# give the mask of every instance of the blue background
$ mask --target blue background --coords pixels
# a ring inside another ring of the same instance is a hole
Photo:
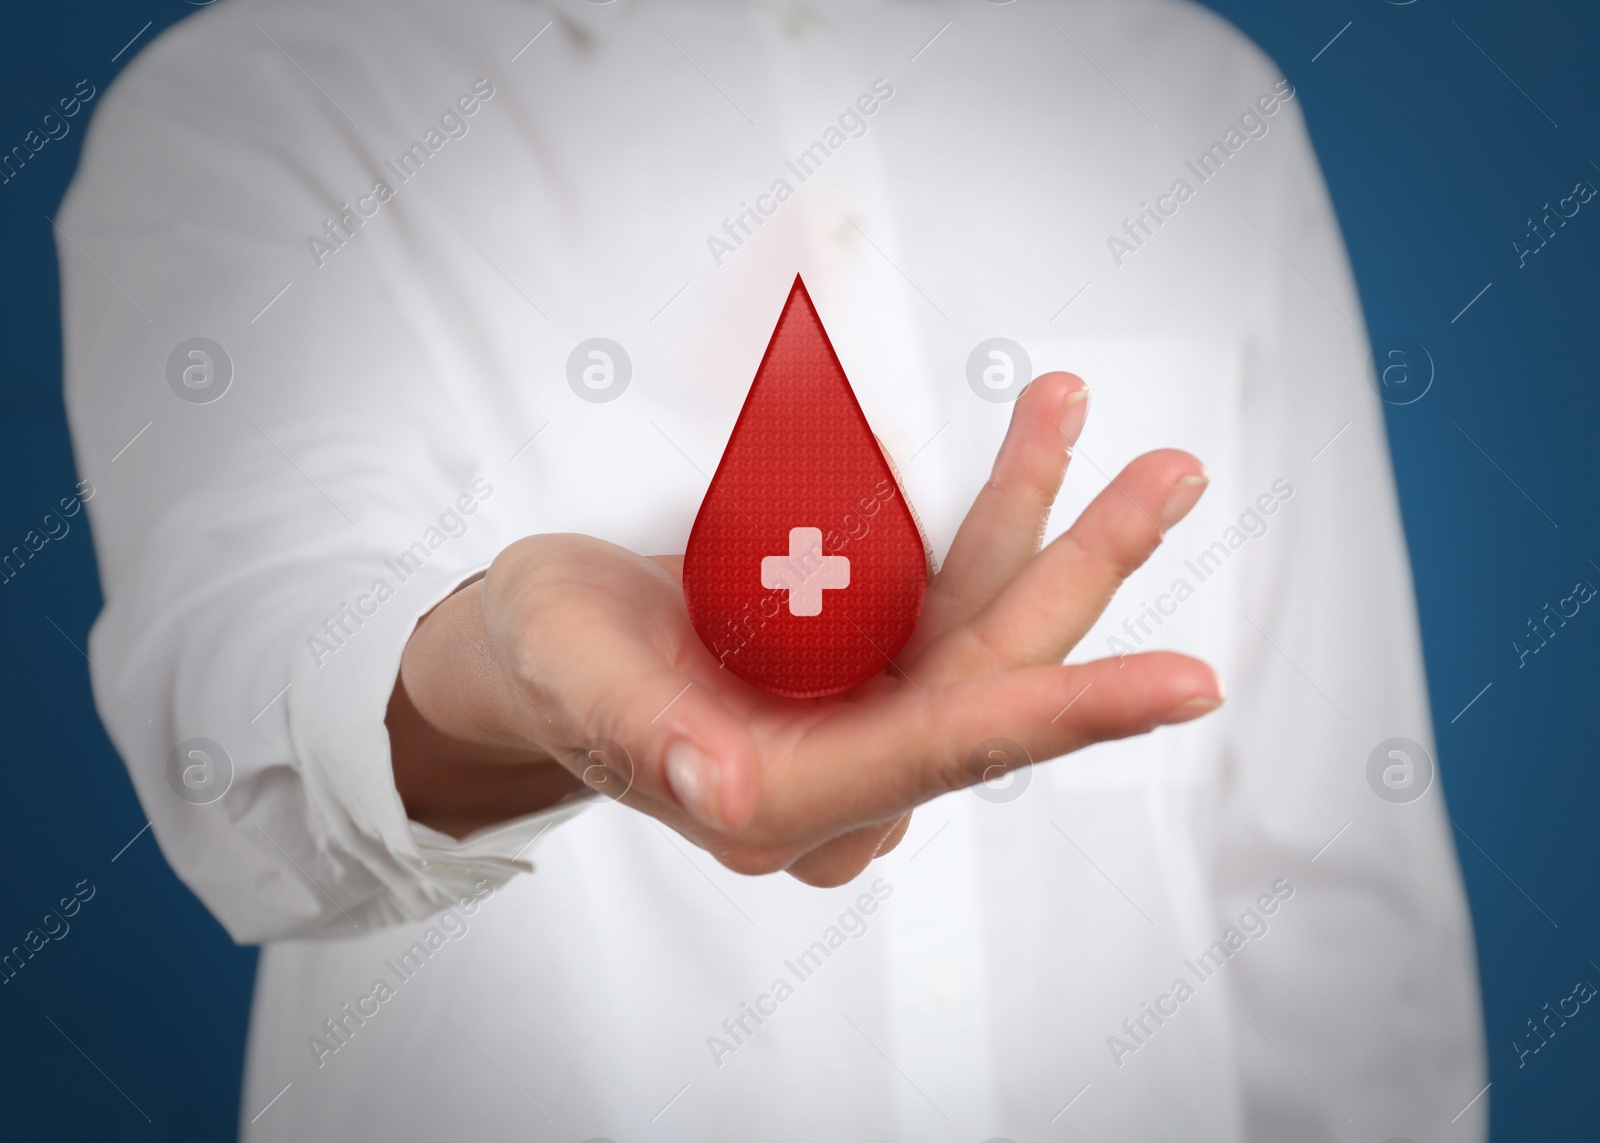
[[[1520,667],[1512,641],[1581,579],[1600,587],[1594,447],[1600,407],[1599,200],[1584,207],[1522,268],[1513,249],[1533,216],[1585,179],[1600,188],[1600,10],[1577,2],[1440,2],[1221,0],[1213,4],[1272,55],[1299,90],[1346,235],[1379,359],[1401,338],[1426,347],[1434,383],[1420,399],[1386,410],[1422,616],[1440,759],[1476,926],[1490,1055],[1495,1140],[1596,1138],[1600,1019],[1587,1007],[1521,1067],[1512,1040],[1584,977],[1600,985],[1600,917],[1594,908],[1600,832],[1591,822],[1600,791],[1595,748],[1600,677],[1600,599],[1586,606]],[[96,888],[65,934],[0,990],[0,1138],[223,1140],[234,1133],[254,951],[237,948],[169,870],[147,832],[144,817],[93,709],[81,651],[101,601],[83,515],[0,591],[4,627],[5,829],[0,839],[0,946],[10,947],[83,878]],[[20,542],[76,483],[60,394],[58,280],[49,222],[76,164],[84,115],[65,139],[48,144],[0,193],[0,244],[5,260],[0,328],[0,551]],[[83,77],[100,89],[161,29],[194,10],[187,2],[77,1],[8,9],[0,17],[0,145],[9,150]],[[1390,394],[1408,400],[1419,380]],[[134,46],[111,59],[150,20]]]

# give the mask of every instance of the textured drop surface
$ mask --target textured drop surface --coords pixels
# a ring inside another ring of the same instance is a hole
[[[927,558],[917,522],[872,432],[802,281],[797,277],[690,533],[682,575],[689,619],[707,647],[735,676],[778,695],[806,699],[846,691],[883,670],[908,640],[920,616],[926,588]]]

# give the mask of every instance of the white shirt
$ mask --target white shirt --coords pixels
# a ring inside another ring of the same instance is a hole
[[[628,2],[231,0],[186,20],[146,49],[102,100],[61,223],[68,399],[107,601],[90,639],[97,701],[169,861],[238,941],[268,942],[260,961],[241,1125],[249,1141],[325,1139],[1472,1139],[1484,1136],[1485,1071],[1470,930],[1439,784],[1407,804],[1377,796],[1367,760],[1387,738],[1432,743],[1409,575],[1357,294],[1297,98],[1268,59],[1209,11],[1155,0],[1057,4]],[[457,841],[408,821],[391,777],[382,715],[415,620],[520,535],[580,531],[647,553],[680,551],[795,272],[803,275],[864,408],[941,558],[994,456],[1011,408],[968,374],[975,348],[999,336],[1022,345],[1033,373],[1070,368],[1096,392],[1052,535],[1140,451],[1181,446],[1209,466],[1209,494],[1117,597],[1073,660],[1161,647],[1202,655],[1222,672],[1231,700],[1218,715],[1025,770],[1006,787],[950,794],[920,809],[902,846],[836,891],[734,874],[653,820],[608,801],[566,806]],[[613,401],[568,383],[568,356],[594,336],[624,347],[632,379]]]

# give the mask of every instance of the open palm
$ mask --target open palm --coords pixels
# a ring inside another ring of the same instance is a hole
[[[620,789],[622,802],[669,824],[735,870],[756,873],[785,869],[813,884],[841,884],[898,841],[915,805],[984,779],[988,759],[972,753],[986,738],[1013,738],[1036,760],[1197,717],[1221,703],[1220,684],[1208,666],[1185,655],[1150,653],[1069,666],[1061,662],[1094,623],[1124,579],[1151,554],[1164,532],[1194,505],[1206,483],[1200,462],[1177,450],[1148,453],[1132,462],[1064,534],[1040,551],[1044,528],[1087,408],[1082,381],[1066,373],[1038,377],[1020,398],[991,476],[964,520],[942,570],[931,580],[920,625],[892,668],[851,692],[818,700],[779,699],[722,670],[690,625],[681,590],[681,556],[645,558],[604,541],[577,535],[532,536],[504,550],[482,584],[482,632],[502,679],[517,693],[504,697],[502,735],[518,736],[597,786]]]

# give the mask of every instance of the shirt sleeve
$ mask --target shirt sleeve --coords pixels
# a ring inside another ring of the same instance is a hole
[[[1473,936],[1437,770],[1425,792],[1385,798],[1369,777],[1369,756],[1388,739],[1408,738],[1436,760],[1409,564],[1362,311],[1337,221],[1296,98],[1273,119],[1267,168],[1237,225],[1238,248],[1260,254],[1270,297],[1250,343],[1244,393],[1244,488],[1292,490],[1267,523],[1275,534],[1245,567],[1230,705],[1252,716],[1232,720],[1216,809],[1216,890],[1221,924],[1254,907],[1277,877],[1313,907],[1284,906],[1268,935],[1237,965],[1235,1034],[1248,1139],[1345,1139],[1351,1119],[1380,1136],[1483,1138],[1486,1103],[1461,1112],[1486,1085]]]
[[[245,21],[217,21],[209,10],[181,24],[146,50],[103,97],[58,223],[68,411],[79,469],[94,488],[89,508],[105,604],[88,641],[96,703],[168,861],[238,941],[344,934],[423,917],[530,867],[525,852],[541,831],[581,810],[582,799],[457,841],[409,821],[393,783],[384,718],[402,650],[417,620],[515,538],[506,498],[470,444],[486,413],[471,361],[452,358],[408,314],[407,292],[426,288],[426,268],[407,263],[405,238],[365,259],[343,254],[336,277],[306,254],[350,187],[370,187],[377,176],[346,142],[353,127]]]

